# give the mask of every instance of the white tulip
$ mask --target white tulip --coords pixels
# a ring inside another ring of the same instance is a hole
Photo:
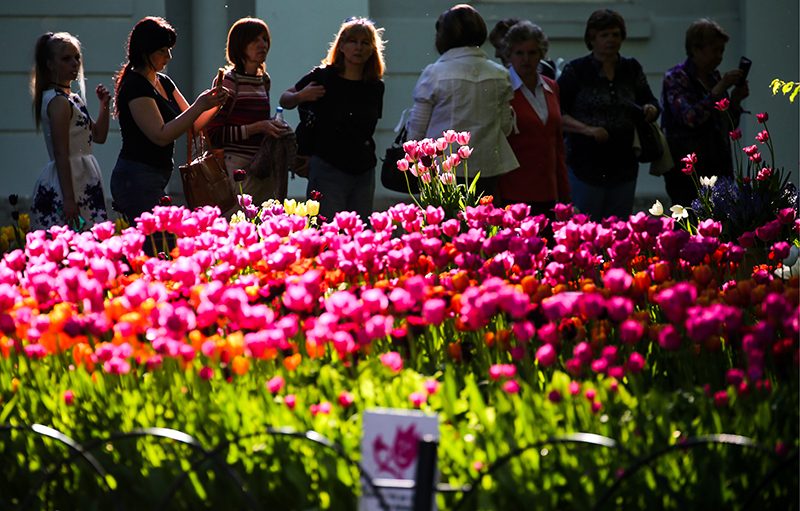
[[[688,208],[685,208],[679,205],[675,205],[670,208],[670,210],[672,213],[672,218],[679,220],[683,218],[688,218],[689,214],[688,213]]]
[[[649,210],[649,213],[654,216],[659,216],[663,215],[664,211],[663,206],[658,199],[655,203]]]

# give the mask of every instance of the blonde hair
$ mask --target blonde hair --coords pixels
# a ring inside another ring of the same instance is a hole
[[[366,35],[373,47],[373,53],[365,64],[363,71],[363,79],[371,83],[381,79],[385,70],[384,49],[385,42],[382,40],[383,28],[376,28],[371,20],[364,18],[351,18],[342,24],[336,38],[331,44],[327,55],[321,64],[334,67],[339,72],[344,71],[345,64],[341,48],[349,38],[359,35]]]
[[[67,32],[51,33],[41,35],[38,39],[35,46],[33,66],[29,85],[33,101],[33,113],[37,131],[41,123],[41,111],[44,91],[50,87],[53,82],[59,83],[59,77],[53,75],[48,64],[55,61],[60,57],[64,44],[71,43],[80,53],[81,49],[79,40]],[[81,60],[77,81],[79,85],[81,99],[85,102],[85,85],[83,64]]]

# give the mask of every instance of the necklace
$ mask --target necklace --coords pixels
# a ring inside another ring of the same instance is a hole
[[[56,82],[50,82],[50,84],[56,86],[66,89],[70,90],[70,84],[64,85],[60,84]]]

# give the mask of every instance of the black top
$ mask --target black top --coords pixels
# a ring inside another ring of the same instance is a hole
[[[162,147],[154,143],[143,133],[134,120],[129,107],[129,102],[134,99],[142,97],[149,97],[154,99],[165,124],[175,118],[181,113],[181,109],[174,97],[175,85],[168,76],[157,73],[158,78],[168,96],[169,100],[160,95],[153,86],[144,76],[137,72],[128,71],[123,79],[116,101],[119,112],[119,121],[122,138],[122,147],[120,153],[120,158],[145,164],[160,169],[172,171],[174,165],[173,160],[174,142]]]
[[[641,114],[634,104],[640,107],[650,104],[661,110],[659,103],[653,95],[641,66],[635,59],[620,56],[616,64],[613,80],[609,80],[604,73],[602,63],[591,54],[568,62],[558,80],[562,114],[567,114],[588,125],[602,127],[608,131],[609,137],[605,143],[597,143],[594,138],[574,133],[566,133],[567,161],[576,177],[582,181],[595,186],[607,186],[631,181],[637,178],[638,164],[632,148],[635,128],[634,117]]]
[[[312,81],[325,87],[325,95],[316,101],[307,103],[305,107],[311,107],[314,113],[314,143],[313,154],[345,173],[352,174],[362,174],[374,169],[377,162],[373,137],[377,121],[382,115],[382,103],[385,87],[383,81],[370,82],[348,80],[339,76],[333,68],[322,68],[318,67],[298,81],[295,87],[298,92]]]

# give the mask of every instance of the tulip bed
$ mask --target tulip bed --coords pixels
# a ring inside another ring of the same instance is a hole
[[[189,434],[208,448],[233,440],[219,455],[237,471],[262,508],[277,502],[282,509],[355,509],[359,491],[359,472],[333,453],[301,441],[262,434],[269,427],[316,431],[334,441],[352,458],[358,460],[361,413],[371,407],[416,408],[440,415],[439,467],[442,482],[461,486],[486,473],[465,509],[588,509],[640,457],[686,442],[624,478],[606,505],[616,509],[672,508],[690,501],[691,507],[736,508],[771,470],[798,453],[798,276],[775,277],[774,267],[797,236],[798,220],[784,217],[765,265],[745,269],[744,248],[719,241],[719,224],[706,222],[692,235],[669,218],[640,215],[597,223],[559,207],[551,241],[540,237],[547,220],[528,216],[525,205],[468,207],[457,219],[446,219],[443,209],[402,204],[372,215],[368,229],[354,213],[342,213],[320,226],[279,206],[264,208],[256,217],[229,224],[215,208],[159,207],[119,234],[110,222],[80,234],[63,227],[28,234],[25,248],[4,255],[0,269],[0,425],[47,425],[82,443],[145,427],[171,428]],[[212,462],[191,468],[193,453],[184,443],[141,437],[97,444],[92,452],[111,474],[104,481],[81,462],[64,465],[36,494],[42,509],[92,509],[109,506],[106,484],[115,489],[130,509],[155,509],[179,471],[193,469],[170,501],[169,509],[244,508],[243,498]],[[15,508],[48,467],[67,454],[65,446],[22,430],[0,430],[0,508]],[[797,459],[758,491],[752,508],[798,508]],[[616,439],[623,450],[553,443],[528,450],[493,472],[494,465],[513,450],[579,431]],[[717,434],[743,435],[759,445],[749,448],[712,445],[689,447],[689,439]],[[159,230],[175,235],[174,248],[150,259],[141,248]],[[460,495],[438,495],[439,508],[451,508]]]

